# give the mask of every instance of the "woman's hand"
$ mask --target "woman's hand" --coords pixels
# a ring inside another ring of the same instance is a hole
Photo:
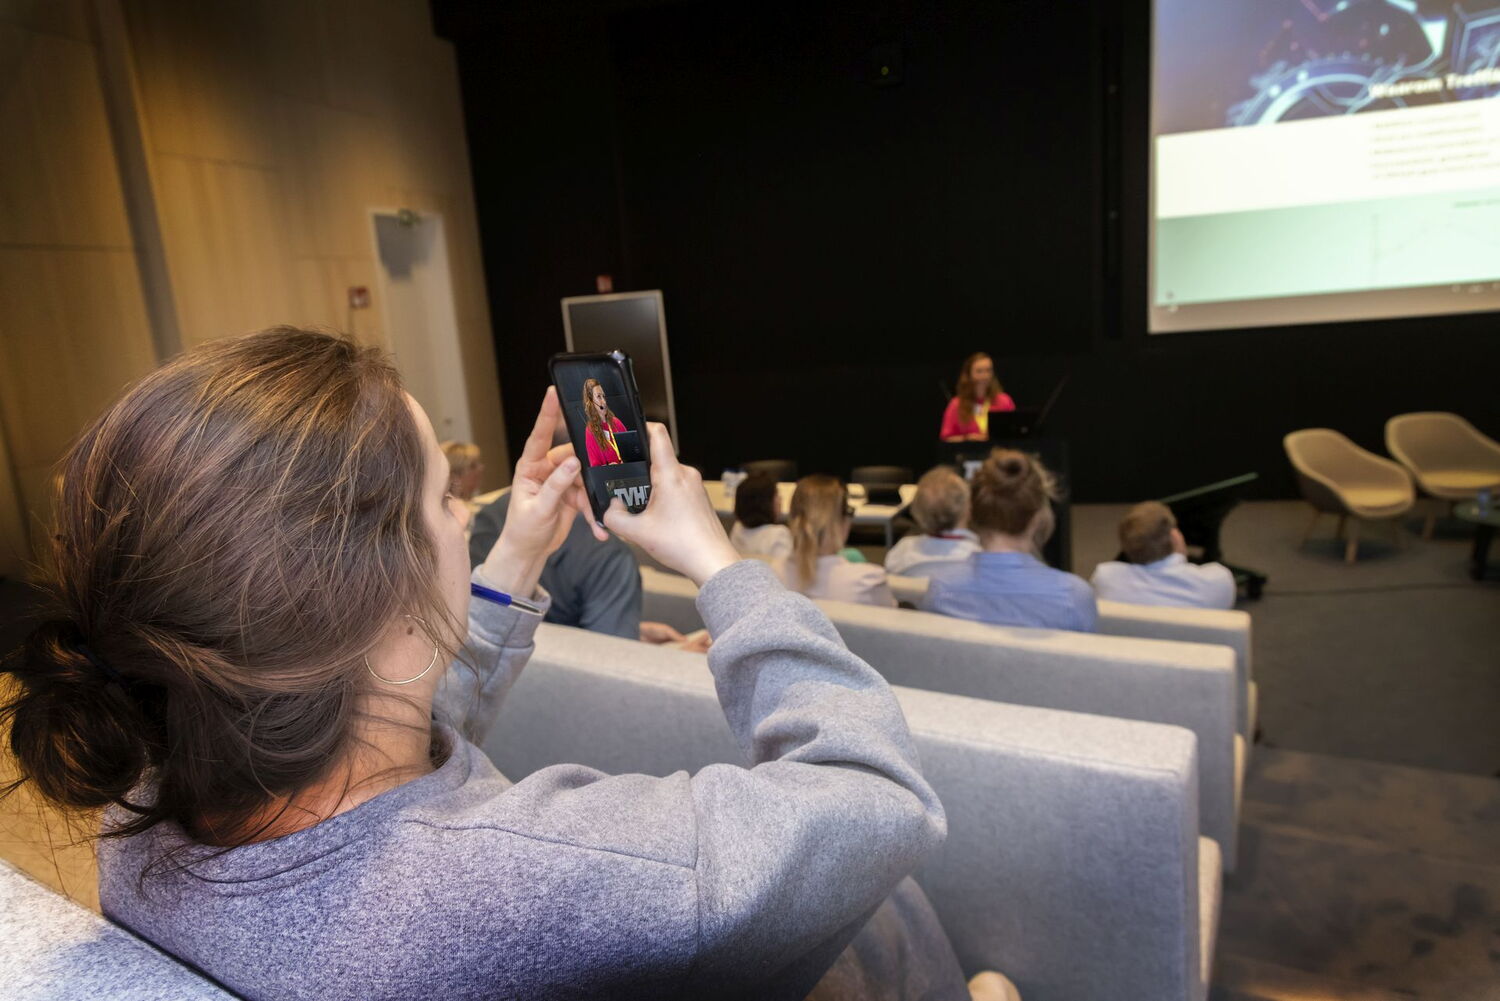
[[[694,580],[700,587],[719,570],[741,559],[730,543],[717,514],[709,503],[700,475],[696,470],[678,463],[664,425],[648,423],[652,457],[651,470],[652,489],[647,507],[642,513],[631,515],[617,497],[604,516],[605,526],[625,540],[639,545],[660,562]]]
[[[535,424],[516,466],[504,528],[483,565],[484,576],[495,586],[521,597],[533,594],[545,559],[561,545],[580,511],[592,526],[592,514],[579,473],[580,465],[570,444],[550,448],[561,413],[554,389],[549,387]],[[606,534],[595,525],[594,534],[602,540]]]
[[[683,643],[687,638],[668,623],[643,620],[639,626],[639,641],[658,645],[670,643]]]

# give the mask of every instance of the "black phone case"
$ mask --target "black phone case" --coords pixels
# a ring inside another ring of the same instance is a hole
[[[562,391],[557,381],[556,368],[559,364],[574,362],[606,362],[614,365],[620,370],[621,378],[635,413],[640,419],[640,434],[639,438],[643,461],[647,467],[648,500],[638,502],[626,501],[626,508],[632,513],[640,513],[649,501],[649,469],[651,461],[651,448],[649,436],[630,357],[624,351],[616,350],[605,353],[558,353],[549,359],[549,377],[561,400]],[[604,513],[608,509],[610,496],[607,491],[602,493],[589,488],[587,476],[590,468],[586,447],[582,440],[573,434],[573,429],[564,418],[564,422],[585,482],[585,487],[595,519],[601,523]]]

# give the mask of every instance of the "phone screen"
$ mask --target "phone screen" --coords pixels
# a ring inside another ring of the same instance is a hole
[[[581,464],[583,481],[596,519],[601,519],[612,499],[618,496],[631,513],[642,511],[649,501],[651,484],[649,443],[630,360],[622,351],[605,354],[563,354],[554,356],[549,366],[573,446]]]

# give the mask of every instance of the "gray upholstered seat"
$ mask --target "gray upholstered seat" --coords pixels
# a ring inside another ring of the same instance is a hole
[[[1233,871],[1237,854],[1237,830],[1248,743],[1236,729],[1240,718],[1236,655],[1229,646],[989,625],[922,612],[827,601],[819,601],[849,647],[894,684],[1004,702],[1184,726],[1198,735],[1201,832],[1219,842],[1226,870]],[[695,589],[690,581],[644,570],[646,581],[645,617],[671,622],[682,629],[696,628],[689,619]]]
[[[896,689],[929,778],[949,813],[949,838],[918,873],[969,975],[985,968],[1001,970],[1015,982],[1026,1001],[1120,1001],[1123,997],[1175,1001],[1204,998],[1218,915],[1220,880],[1217,845],[1198,835],[1195,737],[1179,727],[1010,705],[924,691]],[[572,761],[608,771],[662,775],[740,759],[702,656],[551,625],[538,630],[536,654],[508,697],[484,750],[515,781],[548,764]]]
[[[0,859],[0,996],[10,1001],[70,1001],[74,999],[106,1001],[228,1001],[232,996],[171,958],[95,913],[36,881]]]
[[[1247,742],[1252,740],[1257,718],[1258,694],[1253,678],[1251,656],[1251,618],[1247,611],[1151,606],[1101,600],[1097,602],[1099,615],[1096,630],[1097,634],[1224,645],[1234,650],[1238,690],[1238,731]],[[887,580],[898,601],[920,607],[929,583],[926,578],[890,575]],[[655,580],[647,577],[648,588]]]

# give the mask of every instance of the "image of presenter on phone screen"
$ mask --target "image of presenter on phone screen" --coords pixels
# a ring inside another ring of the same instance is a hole
[[[585,381],[583,391],[583,409],[586,421],[586,444],[589,466],[621,464],[624,460],[615,436],[616,432],[626,432],[630,430],[609,408],[604,388],[598,380],[591,378]]]

